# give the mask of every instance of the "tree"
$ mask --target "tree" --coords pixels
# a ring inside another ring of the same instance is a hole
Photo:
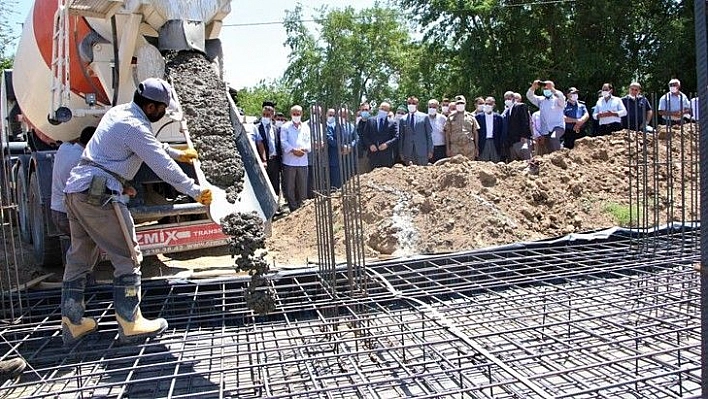
[[[237,91],[236,97],[235,101],[237,105],[243,109],[245,114],[251,116],[260,116],[262,108],[263,101],[273,101],[276,105],[276,110],[289,116],[289,110],[293,103],[289,92],[281,81],[276,81],[268,82],[262,81],[254,87],[241,89]]]
[[[407,74],[409,66],[419,61],[419,46],[412,42],[405,23],[399,17],[399,11],[378,6],[357,11],[350,7],[334,10],[322,9],[316,21],[320,35],[318,41],[303,24],[302,8],[299,4],[293,11],[286,11],[285,27],[287,35],[286,46],[290,48],[289,65],[284,75],[284,80],[291,89],[293,101],[300,104],[319,102],[330,105],[345,104],[355,109],[363,99],[378,101],[397,99],[400,95],[398,89],[410,84],[411,80]]]
[[[8,46],[13,42],[15,38],[9,17],[16,12],[17,1],[12,0],[0,0],[0,71],[11,68],[13,61],[12,57],[7,55]]]
[[[641,80],[647,90],[663,90],[669,78],[679,74],[689,84],[683,86],[695,88],[695,60],[693,34],[693,1],[661,0],[637,0],[633,2],[619,2],[611,0],[553,2],[533,2],[518,0],[485,0],[453,1],[399,0],[399,4],[409,13],[423,31],[425,43],[443,48],[449,57],[450,84],[454,90],[473,95],[500,95],[506,90],[524,91],[535,78],[554,80],[559,88],[578,87],[591,97],[604,81],[625,88],[633,79]]]

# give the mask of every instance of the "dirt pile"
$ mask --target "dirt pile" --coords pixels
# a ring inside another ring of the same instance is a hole
[[[697,170],[688,166],[694,150],[689,143],[696,138],[685,136],[685,142],[673,138],[670,147],[665,135],[651,136],[645,139],[630,132],[619,132],[610,137],[580,139],[573,150],[563,150],[537,158],[538,170],[530,169],[527,162],[498,163],[474,162],[461,157],[452,158],[440,165],[423,167],[414,166],[375,170],[361,177],[362,220],[364,225],[366,246],[369,256],[428,254],[464,250],[558,236],[628,223],[618,219],[615,208],[628,208],[630,178],[635,182],[646,175],[649,185],[646,196],[657,204],[656,209],[649,209],[648,221],[661,213],[669,202],[668,187],[678,185],[682,181],[697,181]],[[267,244],[277,263],[297,263],[314,259],[317,255],[314,222],[314,203],[308,202],[302,208],[273,224],[273,230]],[[333,201],[334,214],[338,216],[334,226],[337,254],[345,254],[341,202],[335,194]],[[674,204],[682,204],[681,191],[673,187]],[[641,149],[645,145],[649,152],[645,162]],[[687,220],[696,220],[698,214],[687,215]],[[681,153],[686,159],[680,163]]]

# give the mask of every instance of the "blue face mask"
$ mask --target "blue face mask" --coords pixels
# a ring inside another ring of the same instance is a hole
[[[543,91],[543,95],[548,98],[550,98],[552,95],[552,91],[549,89],[544,89]]]
[[[368,111],[362,111],[361,114],[361,118],[365,120],[369,118],[370,116],[370,112]]]

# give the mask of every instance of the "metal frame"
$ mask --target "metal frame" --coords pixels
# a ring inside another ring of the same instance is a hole
[[[20,324],[6,325],[0,332],[6,345],[20,352],[33,368],[25,372],[21,384],[4,383],[0,394],[15,397],[79,397],[92,396],[131,397],[164,397],[377,398],[400,397],[544,398],[551,397],[594,398],[657,398],[700,397],[700,334],[698,277],[692,267],[699,254],[692,242],[669,238],[670,230],[652,234],[645,241],[651,250],[626,250],[635,236],[617,233],[609,238],[519,245],[455,255],[368,265],[369,297],[333,296],[324,288],[316,270],[282,273],[271,281],[277,296],[277,311],[266,317],[255,317],[243,303],[244,280],[205,281],[171,285],[155,282],[146,284],[142,310],[149,318],[158,314],[168,319],[171,327],[161,338],[133,347],[118,347],[109,287],[92,287],[87,296],[88,313],[99,321],[99,332],[73,347],[61,348],[58,289],[30,293]],[[347,282],[346,267],[339,267],[336,278]]]

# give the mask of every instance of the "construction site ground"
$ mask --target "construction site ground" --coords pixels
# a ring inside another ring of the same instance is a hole
[[[537,173],[529,169],[527,162],[497,163],[473,162],[463,158],[451,158],[436,166],[382,168],[360,176],[362,212],[365,245],[368,259],[377,260],[418,255],[447,253],[560,236],[617,225],[627,227],[643,219],[664,224],[677,220],[698,220],[698,214],[681,214],[682,208],[691,213],[687,202],[696,202],[678,184],[682,182],[698,182],[697,171],[688,160],[696,157],[690,146],[678,145],[679,141],[694,142],[696,132],[692,124],[673,130],[670,147],[666,129],[647,137],[646,146],[653,149],[659,163],[668,163],[667,168],[647,172],[655,182],[654,196],[658,206],[656,210],[645,212],[629,205],[632,192],[632,180],[636,178],[637,147],[644,143],[641,137],[629,132],[619,132],[612,136],[579,139],[574,148],[539,157]],[[317,245],[314,224],[314,203],[308,200],[302,208],[273,222],[271,235],[267,242],[268,257],[273,269],[300,268],[317,261]],[[233,273],[233,260],[226,246],[209,249],[147,257],[143,263],[143,275],[149,278],[197,272],[209,275]],[[20,284],[45,275],[45,281],[60,281],[61,269],[48,269],[32,265],[28,245],[20,262]],[[337,261],[344,261],[343,221],[335,216],[335,234]],[[111,280],[111,265],[103,264],[97,268],[97,278]],[[674,204],[672,215],[662,211],[671,185]],[[332,201],[334,215],[341,215],[341,204],[335,192]],[[668,168],[681,179],[666,176]]]

